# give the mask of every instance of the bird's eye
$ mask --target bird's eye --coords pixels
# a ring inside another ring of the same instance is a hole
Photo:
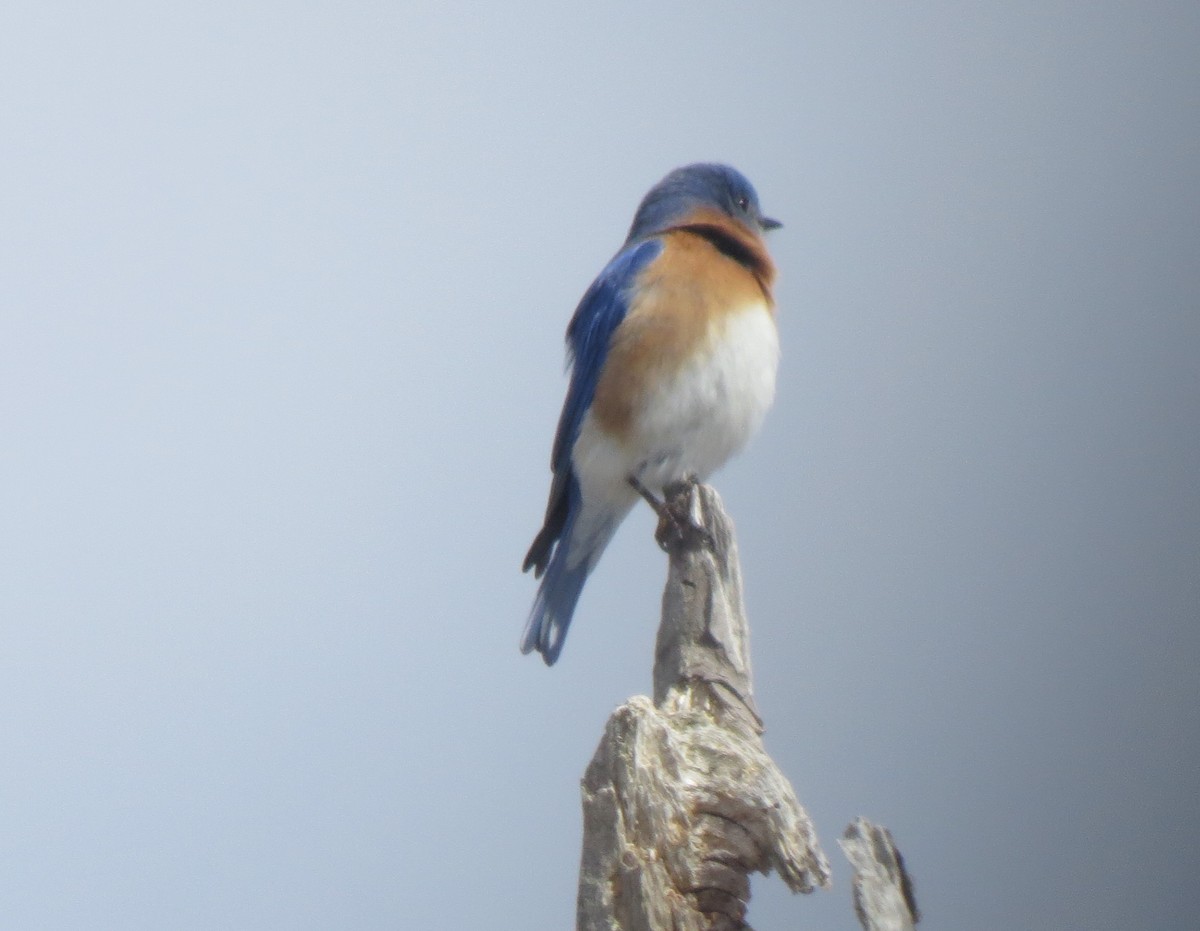
[[[736,202],[739,209],[744,211],[748,210],[749,206],[749,198],[743,195],[738,197]]]

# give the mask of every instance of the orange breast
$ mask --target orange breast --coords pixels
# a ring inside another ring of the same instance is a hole
[[[639,405],[655,385],[679,372],[698,353],[704,352],[725,316],[759,302],[771,307],[770,284],[745,265],[719,250],[710,238],[682,229],[666,233],[663,253],[640,274],[633,305],[614,335],[593,400],[592,413],[603,430],[621,441],[630,438]],[[759,238],[752,237],[772,277],[774,272]],[[737,234],[748,239],[750,235],[738,227]]]

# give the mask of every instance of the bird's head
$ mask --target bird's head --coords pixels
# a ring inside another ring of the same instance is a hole
[[[689,215],[703,208],[714,209],[740,223],[756,234],[779,228],[781,223],[762,214],[756,191],[747,178],[730,166],[713,163],[698,163],[674,169],[645,195],[635,215],[627,241],[631,242],[656,234],[686,221]]]

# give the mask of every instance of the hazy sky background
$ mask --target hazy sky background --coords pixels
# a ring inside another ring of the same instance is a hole
[[[648,689],[665,561],[643,508],[622,529],[585,593],[561,662],[551,670],[516,649],[536,584],[518,568],[545,506],[550,442],[564,391],[562,333],[580,294],[620,243],[643,191],[679,163],[723,159],[745,171],[785,228],[772,237],[784,353],[777,402],[756,442],[714,480],[738,526],[767,744],[814,818],[835,870],[835,890],[792,899],[776,878],[756,880],[749,917],[757,929],[856,929],[837,835],[859,813],[890,826],[913,871],[927,929],[1177,929],[1194,921],[1200,858],[1200,5],[1193,2],[502,4],[14,3],[0,15],[0,926],[17,929],[569,928],[573,923],[580,836],[578,782],[615,705]]]

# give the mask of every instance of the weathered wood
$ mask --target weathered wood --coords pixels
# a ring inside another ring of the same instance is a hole
[[[854,869],[853,894],[855,910],[865,931],[912,931],[919,919],[912,882],[905,868],[904,861],[888,830],[860,817],[847,827],[839,843]]]
[[[654,668],[654,699],[636,696],[614,712],[583,780],[584,839],[577,909],[579,931],[734,931],[745,928],[750,872],[775,870],[794,892],[808,892],[829,885],[829,868],[810,820],[788,782],[765,751],[751,687],[748,635],[733,528],[715,492],[704,485],[686,484],[669,490],[658,537],[671,556]]]

